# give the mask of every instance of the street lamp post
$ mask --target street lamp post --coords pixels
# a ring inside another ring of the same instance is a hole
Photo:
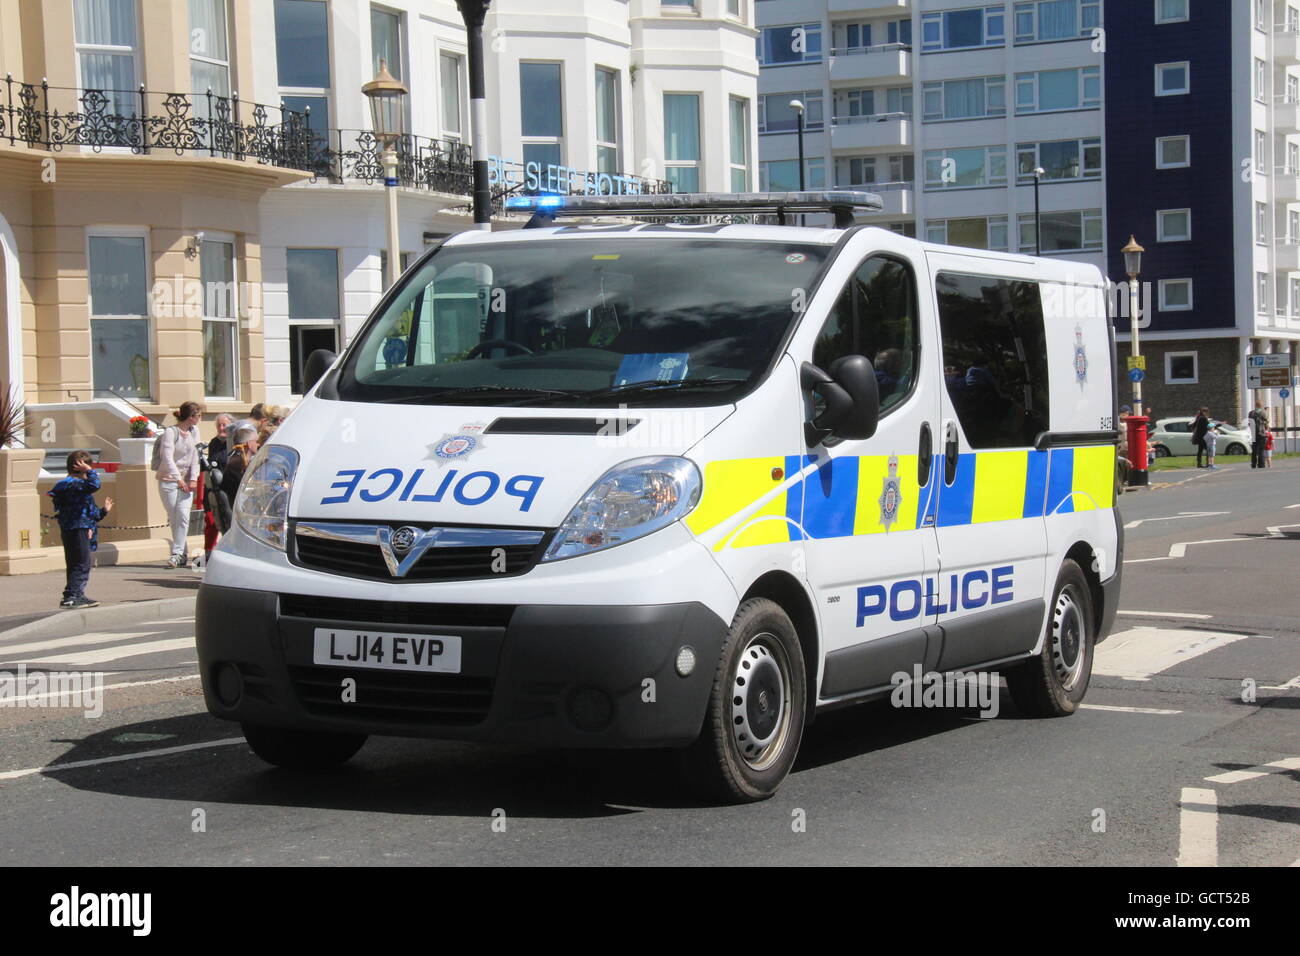
[[[370,101],[373,128],[376,138],[383,144],[382,163],[384,173],[387,213],[387,284],[390,288],[395,284],[400,273],[400,243],[398,227],[397,190],[398,183],[396,143],[404,134],[405,121],[404,104],[407,88],[389,73],[385,60],[381,59],[376,78],[362,87],[362,92]]]
[[[804,118],[805,106],[800,100],[794,99],[789,102],[789,106],[796,112],[797,121],[799,190],[805,190],[804,127]]]
[[[1041,256],[1041,219],[1040,214],[1039,191],[1041,177],[1045,174],[1045,170],[1041,167],[1037,167],[1033,170],[1034,182],[1034,201],[1035,235],[1036,255]]]
[[[1133,383],[1133,414],[1129,420],[1129,443],[1131,463],[1130,485],[1146,485],[1148,481],[1146,439],[1146,419],[1142,405],[1142,390],[1140,376],[1135,376]],[[1140,273],[1141,255],[1145,250],[1131,234],[1129,242],[1122,250],[1125,261],[1125,269],[1129,279],[1129,306],[1131,326],[1131,355],[1136,359],[1141,355],[1139,341],[1139,294],[1138,277]]]
[[[491,205],[486,138],[486,91],[482,33],[485,16],[491,0],[456,0],[467,32],[467,53],[469,77],[471,140],[473,175],[473,213],[476,229],[491,230]]]

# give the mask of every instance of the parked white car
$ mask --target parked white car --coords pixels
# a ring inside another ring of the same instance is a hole
[[[1196,448],[1192,440],[1193,417],[1176,417],[1157,420],[1155,430],[1149,435],[1149,442],[1157,458],[1196,455]],[[1219,433],[1215,454],[1228,455],[1241,455],[1250,453],[1250,438],[1248,430],[1225,422],[1211,419],[1211,426]]]

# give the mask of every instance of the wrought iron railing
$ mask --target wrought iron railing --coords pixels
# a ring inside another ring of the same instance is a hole
[[[470,146],[453,140],[443,140],[407,134],[399,138],[394,145],[398,160],[397,177],[400,185],[410,188],[425,188],[438,192],[467,196],[472,195],[472,163]],[[358,180],[370,183],[383,181],[383,143],[370,130],[330,129],[314,133],[311,170],[318,177],[337,181]]]

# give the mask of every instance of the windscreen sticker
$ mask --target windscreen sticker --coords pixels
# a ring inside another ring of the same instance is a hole
[[[453,461],[461,460],[484,447],[481,435],[486,426],[483,422],[463,425],[457,433],[445,434],[437,441],[427,446],[429,453],[426,458],[434,461],[441,467]]]
[[[505,479],[496,472],[482,470],[461,474],[454,468],[444,473],[439,481],[436,471],[425,480],[426,468],[417,468],[409,474],[396,467],[373,469],[368,473],[363,469],[344,469],[336,471],[337,480],[328,487],[340,493],[320,498],[320,505],[347,504],[355,496],[367,503],[385,501],[396,494],[400,502],[441,503],[450,492],[450,499],[461,505],[472,506],[482,505],[500,493],[519,499],[518,511],[525,512],[529,510],[544,480],[542,476],[516,475]]]
[[[790,253],[785,258],[785,262],[792,264],[801,264],[806,261],[806,255],[802,253]]]
[[[615,261],[621,259],[621,254],[595,254],[591,257],[593,261]]]
[[[614,377],[613,386],[644,382],[668,382],[679,381],[686,378],[689,362],[689,353],[638,353],[625,355]]]

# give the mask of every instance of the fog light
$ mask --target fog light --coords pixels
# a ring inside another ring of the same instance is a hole
[[[242,676],[236,665],[229,663],[221,663],[215,668],[213,684],[214,693],[219,702],[225,707],[234,707],[239,701],[242,696],[243,686]]]
[[[686,677],[690,675],[695,668],[697,660],[695,652],[691,646],[687,645],[680,648],[676,658],[675,667],[679,676]]]
[[[578,729],[589,732],[600,731],[609,726],[614,717],[614,701],[600,689],[588,687],[579,687],[571,694],[568,701],[567,710],[569,719]]]

